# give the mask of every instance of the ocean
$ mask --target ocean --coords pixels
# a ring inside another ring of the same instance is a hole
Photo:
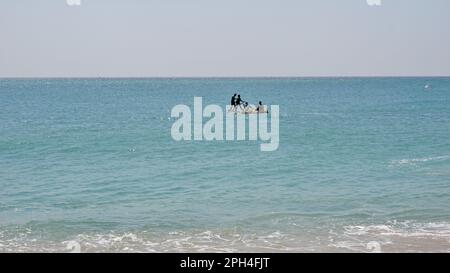
[[[0,79],[0,252],[347,252],[450,252],[450,78],[162,78],[102,79]],[[171,108],[178,104],[192,105],[195,97],[202,97],[203,103],[225,106],[236,91],[246,100],[255,104],[260,100],[267,105],[279,105],[280,138],[278,151],[261,153],[258,141],[174,141],[171,136]]]

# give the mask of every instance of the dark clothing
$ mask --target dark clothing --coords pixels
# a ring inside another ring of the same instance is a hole
[[[241,99],[239,96],[235,101],[235,105],[240,105],[242,100]]]
[[[235,106],[235,102],[236,102],[235,96],[234,95],[231,99],[231,106]]]
[[[260,101],[256,110],[258,112],[260,112],[260,109],[263,110],[261,106],[263,106],[261,102],[262,101]]]

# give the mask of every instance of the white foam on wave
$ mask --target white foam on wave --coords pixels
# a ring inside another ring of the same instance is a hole
[[[0,233],[0,252],[219,252],[223,253],[240,252],[285,252],[302,251],[303,249],[293,246],[294,238],[279,231],[270,232],[261,234],[251,233],[228,232],[222,231],[217,232],[209,230],[195,233],[191,232],[175,231],[164,234],[156,234],[144,231],[137,233],[117,233],[113,232],[106,234],[81,234],[66,240],[60,242],[54,241],[42,241],[38,239],[31,239],[29,235],[22,234],[12,238],[6,239]]]
[[[450,156],[446,155],[447,156],[426,157],[422,158],[404,159],[396,160],[392,160],[390,165],[392,166],[397,165],[416,165],[420,163],[424,163],[432,161],[444,161],[450,159]]]
[[[345,227],[346,234],[351,235],[373,235],[390,236],[413,237],[439,237],[446,238],[450,239],[450,223],[437,223],[417,224],[406,222],[402,223],[403,224],[383,225],[355,226],[349,226]]]
[[[394,222],[384,224],[366,225],[350,225],[344,227],[344,231],[340,234],[335,234],[335,240],[329,245],[339,248],[347,249],[352,251],[363,252],[450,252],[450,223],[416,223],[408,221],[402,222]]]
[[[275,230],[268,232],[246,232],[235,229],[229,230],[184,231],[160,232],[143,231],[135,232],[118,232],[79,234],[74,236],[69,236],[63,240],[44,239],[41,233],[24,230],[18,234],[13,231],[0,231],[0,252],[134,252],[217,252],[224,253],[249,252],[371,252],[450,252],[450,222],[433,223],[394,222],[380,224],[336,226],[331,230],[317,233],[301,229],[288,231]]]

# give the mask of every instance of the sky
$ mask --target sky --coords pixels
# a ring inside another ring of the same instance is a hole
[[[79,0],[0,0],[0,77],[186,77],[329,76],[450,76],[450,0],[383,0],[379,6],[369,6],[365,0],[81,0],[81,5],[69,5],[65,2]]]

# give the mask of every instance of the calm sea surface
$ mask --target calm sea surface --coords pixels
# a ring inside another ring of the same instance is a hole
[[[70,251],[71,246],[85,252],[169,251],[256,252],[347,251],[450,251],[450,78],[282,78],[200,79],[0,79],[0,252],[23,251]],[[250,141],[230,142],[175,142],[169,132],[174,121],[169,112],[177,104],[193,105],[195,95],[203,98],[203,104],[226,105],[237,90],[246,101],[280,105],[280,146],[276,152],[261,152],[259,142]]]

